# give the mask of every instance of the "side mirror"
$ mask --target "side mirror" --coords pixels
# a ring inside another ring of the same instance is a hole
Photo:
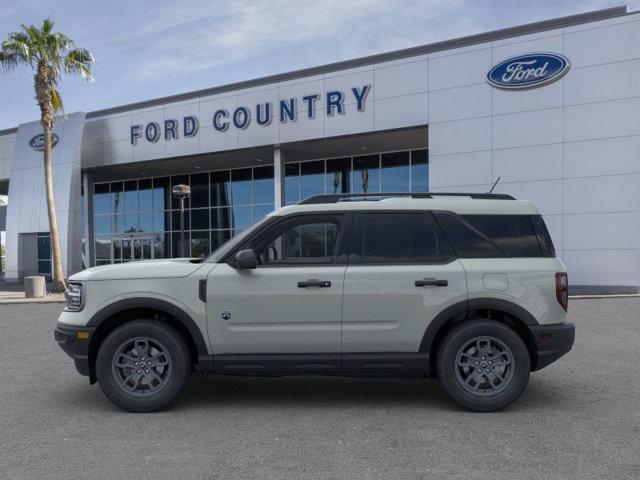
[[[258,264],[258,260],[254,250],[252,249],[245,249],[237,252],[234,258],[232,266],[237,269],[255,269]]]

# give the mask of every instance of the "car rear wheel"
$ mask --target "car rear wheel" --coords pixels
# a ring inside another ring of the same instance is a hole
[[[529,354],[526,346],[518,334],[506,325],[490,320],[473,320],[461,323],[452,329],[444,338],[439,349],[436,364],[439,381],[446,393],[461,406],[472,411],[493,411],[502,409],[517,399],[528,383],[531,367]]]
[[[126,410],[134,412],[150,412],[164,409],[175,400],[182,390],[191,371],[191,361],[188,347],[185,340],[179,332],[169,325],[162,322],[150,320],[136,320],[117,328],[106,337],[99,350],[96,361],[96,373],[99,385],[106,396],[116,405]]]

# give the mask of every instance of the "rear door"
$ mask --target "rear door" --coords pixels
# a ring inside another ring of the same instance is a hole
[[[344,283],[342,348],[344,369],[349,370],[349,354],[361,352],[371,353],[418,352],[426,328],[436,315],[452,304],[466,300],[467,294],[465,271],[437,226],[431,214],[423,212],[377,212],[356,214],[353,230],[353,241]]]

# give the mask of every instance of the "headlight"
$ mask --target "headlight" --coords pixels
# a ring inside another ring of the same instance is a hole
[[[82,284],[70,283],[65,293],[66,305],[66,310],[76,312],[82,310],[83,306],[84,306],[82,292]]]

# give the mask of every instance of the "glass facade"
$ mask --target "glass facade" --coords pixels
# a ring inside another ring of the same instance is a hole
[[[285,204],[295,204],[312,195],[338,193],[427,192],[429,183],[428,150],[413,150],[339,158],[298,162],[287,164],[285,170]]]
[[[52,272],[52,252],[50,236],[49,232],[36,233],[37,245],[37,257],[38,273],[43,275],[50,276]]]
[[[204,257],[236,234],[247,228],[274,209],[274,166],[263,166],[94,184],[93,208],[94,212],[94,247],[95,265],[147,259],[171,258],[180,257],[181,247],[179,200],[172,196],[172,187],[179,184],[188,184],[192,193],[185,203],[184,227],[185,231],[184,256]],[[427,192],[429,183],[428,150],[413,150],[288,163],[285,167],[285,204],[294,204],[312,195],[330,193]]]
[[[94,246],[95,264],[118,263],[136,260],[180,257],[180,201],[173,197],[171,191],[172,187],[179,184],[188,184],[191,188],[191,195],[185,202],[184,228],[185,232],[185,256],[204,257],[230,238],[267,214],[274,209],[274,191],[273,166],[258,167],[104,183],[94,184]]]

